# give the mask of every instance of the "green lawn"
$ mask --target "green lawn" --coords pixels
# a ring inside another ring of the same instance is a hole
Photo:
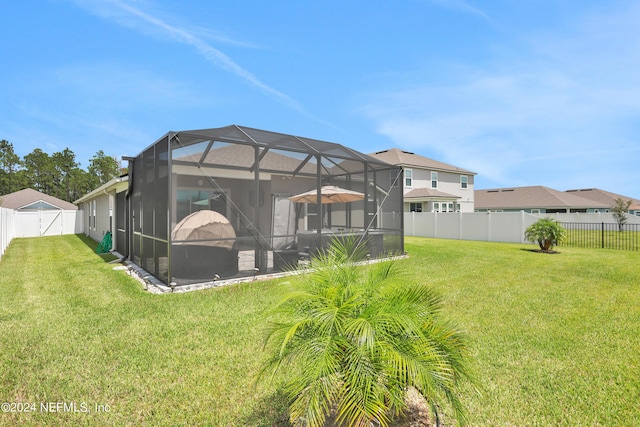
[[[142,291],[142,286],[92,252],[95,243],[75,236],[14,240],[0,263],[0,402],[36,403],[34,413],[0,412],[0,425],[181,425],[262,426],[283,425],[284,403],[274,386],[253,382],[262,361],[262,327],[268,310],[282,297],[281,281],[257,282],[182,294],[155,295]],[[471,425],[567,425],[638,425],[640,419],[640,252],[568,248],[552,255],[529,252],[535,246],[416,238],[406,238],[406,248],[411,258],[401,261],[415,278],[430,283],[442,294],[447,315],[469,334],[476,371],[483,388],[482,397],[470,391],[464,398],[468,405]],[[41,403],[60,412],[44,412]]]

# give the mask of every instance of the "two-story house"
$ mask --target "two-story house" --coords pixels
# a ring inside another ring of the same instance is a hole
[[[403,150],[394,148],[370,154],[370,156],[394,165],[402,167],[404,172],[404,212],[474,212],[474,178],[476,173]]]

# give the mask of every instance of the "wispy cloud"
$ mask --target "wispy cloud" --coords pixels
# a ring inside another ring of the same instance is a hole
[[[560,29],[543,34],[517,35],[527,41],[508,59],[494,59],[489,66],[463,66],[465,73],[458,74],[447,70],[451,77],[446,83],[434,84],[419,82],[401,91],[390,91],[381,96],[374,95],[362,111],[375,121],[377,130],[400,146],[422,151],[454,164],[471,169],[493,185],[517,185],[525,182],[550,185],[551,180],[559,186],[602,185],[608,182],[631,186],[631,175],[639,179],[637,166],[638,156],[637,139],[640,129],[637,119],[640,109],[640,87],[635,70],[640,69],[640,52],[629,48],[640,44],[640,35],[636,31],[640,8],[634,7],[626,11],[607,15],[584,17],[568,30]]]
[[[492,20],[485,12],[469,3],[463,0],[426,0],[433,4],[447,9],[480,17],[489,21]]]
[[[170,23],[151,13],[120,0],[76,0],[77,4],[104,18],[113,20],[122,25],[142,31],[149,27],[175,41],[194,48],[197,53],[209,62],[232,74],[287,106],[312,119],[330,125],[330,124],[310,113],[306,108],[293,98],[265,83],[252,73],[238,64],[220,50],[214,47],[197,33],[203,33],[203,29],[195,30],[187,29]],[[232,43],[231,39],[224,38],[225,43]],[[216,34],[215,38],[219,40],[224,37]],[[243,43],[232,42],[239,45]],[[140,27],[141,22],[144,26]]]

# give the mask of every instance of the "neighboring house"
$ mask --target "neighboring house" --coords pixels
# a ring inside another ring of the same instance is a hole
[[[568,190],[565,192],[596,201],[601,202],[606,204],[612,208],[616,205],[616,200],[621,199],[625,201],[630,199],[631,203],[628,214],[640,216],[640,200],[617,194],[595,188],[591,188],[589,189],[584,189]]]
[[[593,200],[579,196],[571,192],[564,192],[541,186],[529,186],[525,187],[517,187],[481,190],[475,190],[475,212],[517,212],[522,211],[533,214],[556,213],[587,213],[608,212],[612,205],[601,201]]]
[[[120,227],[117,224],[124,223],[125,193],[128,187],[128,176],[122,176],[113,179],[74,202],[79,207],[82,212],[85,226],[85,234],[97,241],[101,241],[104,236],[108,231],[112,233],[112,243],[114,248],[119,248],[120,244],[124,242],[124,226]],[[117,206],[122,209],[116,211],[116,197],[120,202]],[[117,230],[123,230],[119,234]],[[114,224],[114,216],[116,221]]]
[[[404,212],[474,212],[474,178],[476,173],[409,152],[394,148],[369,154],[373,157],[391,164],[402,167],[404,171]]]
[[[55,210],[77,210],[78,208],[73,204],[30,188],[27,188],[16,192],[0,196],[2,200],[2,207],[19,211]]]

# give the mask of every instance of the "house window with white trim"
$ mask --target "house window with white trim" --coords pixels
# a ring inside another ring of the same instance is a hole
[[[438,172],[431,172],[431,188],[438,188]]]
[[[406,169],[404,170],[405,182],[405,187],[412,187],[412,169]]]
[[[467,189],[468,187],[468,176],[464,175],[461,175],[460,177],[460,181],[461,189]]]
[[[434,213],[440,212],[440,203],[438,202],[433,202],[433,207],[432,212],[436,212]]]
[[[410,212],[422,212],[422,202],[411,202],[410,205]]]

